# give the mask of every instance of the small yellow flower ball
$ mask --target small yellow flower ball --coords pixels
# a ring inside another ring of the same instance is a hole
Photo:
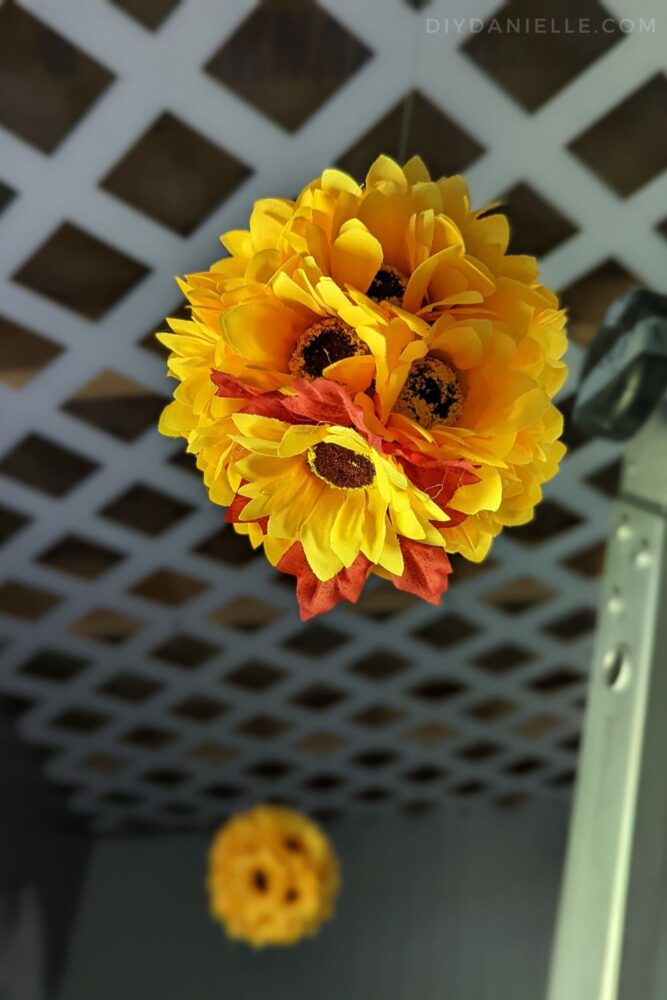
[[[259,805],[246,812],[235,816],[218,831],[210,847],[207,883],[212,917],[222,924],[229,937],[245,941],[255,947],[293,944],[306,936],[313,936],[333,912],[333,904],[339,888],[339,868],[332,845],[323,832],[311,821],[295,811],[279,806]]]

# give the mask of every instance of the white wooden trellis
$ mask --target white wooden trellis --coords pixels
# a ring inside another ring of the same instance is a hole
[[[566,794],[550,783],[572,768],[573,756],[563,745],[578,732],[581,708],[571,691],[545,696],[526,686],[562,664],[585,674],[591,651],[590,635],[566,644],[542,629],[570,611],[597,605],[597,584],[565,568],[562,561],[600,539],[606,532],[607,502],[586,480],[619,454],[608,442],[590,442],[571,456],[546,494],[581,518],[576,526],[535,549],[520,545],[508,531],[494,547],[494,568],[453,588],[440,609],[417,605],[383,623],[337,609],[325,624],[347,640],[322,657],[301,656],[283,644],[301,630],[293,595],[263,561],[227,569],[192,551],[221,524],[221,511],[209,505],[196,479],[170,463],[175,444],[150,431],[131,444],[120,443],[61,410],[60,405],[103,368],[112,368],[157,392],[169,391],[160,361],[137,345],[147,329],[177,301],[172,276],[203,266],[218,252],[217,234],[242,224],[255,197],[291,193],[335,159],[415,86],[486,149],[468,173],[477,205],[524,180],[577,223],[579,232],[543,260],[543,280],[561,289],[612,256],[655,288],[664,284],[667,245],[655,229],[667,206],[667,177],[664,173],[623,201],[565,148],[569,141],[663,67],[659,2],[605,5],[612,15],[657,17],[658,32],[628,35],[533,115],[525,112],[461,52],[462,35],[424,30],[427,10],[417,13],[399,0],[320,0],[327,9],[374,53],[371,59],[294,134],[287,133],[201,71],[203,65],[255,6],[247,1],[183,0],[158,31],[149,33],[105,0],[24,0],[20,5],[110,69],[117,78],[52,155],[46,156],[3,129],[0,177],[20,193],[0,221],[0,297],[3,314],[63,345],[63,351],[23,390],[0,389],[0,459],[30,432],[38,432],[98,464],[97,470],[63,499],[54,499],[2,477],[2,502],[32,518],[1,550],[0,583],[12,578],[59,595],[63,600],[35,625],[1,616],[0,689],[33,702],[19,723],[24,739],[55,748],[47,769],[52,780],[76,786],[71,807],[92,814],[103,829],[134,819],[165,824],[184,822],[164,811],[169,804],[189,809],[192,822],[205,823],[220,814],[221,804],[203,793],[210,784],[225,783],[243,788],[230,807],[282,793],[303,807],[380,812],[418,800],[436,801],[468,782],[481,782],[480,797]],[[167,109],[252,167],[255,172],[187,239],[177,235],[98,188],[98,182],[159,114]],[[151,273],[95,324],[15,283],[10,277],[63,221],[70,221],[148,266]],[[99,516],[99,511],[137,480],[193,505],[194,511],[158,538],[147,538]],[[56,572],[34,560],[70,530],[122,550],[126,558],[92,585]],[[165,566],[211,585],[181,609],[168,609],[127,594],[137,581]],[[71,632],[71,625],[98,607],[113,608],[145,623],[122,647],[94,643]],[[521,576],[535,577],[558,595],[516,619],[485,603],[483,595]],[[281,612],[276,620],[251,636],[211,622],[208,615],[240,594],[252,595]],[[172,634],[186,631],[224,649],[201,668],[187,672],[169,668],[150,653]],[[31,654],[47,646],[84,657],[90,666],[67,683],[53,685],[20,673]],[[414,632],[449,610],[463,616],[478,628],[474,635],[444,652],[414,637]],[[139,672],[160,684],[158,693],[136,706],[114,701],[96,689],[124,669]],[[222,679],[252,659],[283,669],[286,677],[263,693],[240,691]],[[491,677],[470,661],[506,642],[518,642],[532,658],[504,677]],[[391,650],[411,666],[379,684],[349,671],[349,666],[376,650]],[[204,724],[171,715],[173,705],[196,693],[230,706],[225,714]],[[72,733],[52,723],[70,705],[100,712],[107,722],[93,734]],[[325,711],[315,712],[291,703],[292,697],[318,681],[346,696]],[[278,718],[291,727],[265,743],[238,732],[238,726],[259,713]],[[167,729],[176,738],[161,750],[129,747],[122,737],[138,725]],[[462,684],[461,692],[443,702],[427,702],[409,693],[424,681],[445,676]],[[404,713],[387,727],[371,730],[351,717],[377,703]],[[297,744],[318,730],[340,736],[340,746],[321,759],[304,753]],[[429,749],[405,736],[416,728],[435,721],[452,729],[452,737]],[[237,755],[217,768],[190,754],[206,740],[232,747]],[[382,770],[368,771],[350,761],[368,749],[391,749],[398,756]],[[82,761],[95,752],[112,754],[127,762],[119,774],[93,773]],[[507,699],[513,711],[487,722],[467,712],[491,697]],[[495,10],[495,2],[460,2],[447,9],[448,17],[483,18]],[[282,781],[270,781],[247,772],[270,757],[294,768]],[[561,723],[536,741],[520,735],[522,724],[542,714]],[[141,776],[156,769],[180,771],[183,780],[173,788],[154,785]],[[405,778],[407,771],[438,765],[447,775],[423,786]],[[530,755],[545,764],[534,772],[512,776],[506,765]],[[497,744],[499,750],[483,760],[459,755],[479,740]],[[338,775],[343,783],[325,792],[303,786],[321,773]],[[390,792],[385,802],[356,798],[368,788]],[[568,357],[575,381],[581,353],[573,344]],[[108,801],[108,793],[128,794],[133,802]]]

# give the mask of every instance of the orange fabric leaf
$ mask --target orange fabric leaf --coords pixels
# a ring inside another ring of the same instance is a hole
[[[448,575],[453,571],[446,553],[442,549],[401,537],[399,541],[404,561],[404,573],[400,576],[393,575],[391,579],[397,589],[411,593],[434,605],[439,604],[441,596],[448,589]]]
[[[301,542],[295,542],[276,565],[278,570],[297,577],[296,594],[299,605],[301,619],[305,621],[330,610],[342,600],[354,603],[358,600],[366,580],[371,564],[361,553],[349,568],[341,571],[332,579],[322,582],[313,573],[306,559]]]

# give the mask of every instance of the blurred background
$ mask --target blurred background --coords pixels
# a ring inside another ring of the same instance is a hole
[[[0,3],[0,825],[0,996],[19,1000],[109,1000],[288,997],[537,1000],[543,997],[586,688],[610,506],[617,491],[621,449],[606,441],[585,442],[568,419],[582,357],[611,301],[637,283],[664,292],[667,267],[667,78],[664,73],[665,11],[657,1],[547,3],[540,0],[318,0],[5,0]],[[512,222],[512,249],[539,256],[544,280],[558,290],[570,312],[570,379],[561,397],[569,455],[532,523],[504,534],[482,566],[459,563],[443,606],[433,609],[379,582],[359,601],[306,626],[299,621],[291,578],[279,576],[223,523],[181,446],[158,435],[155,422],[171,391],[155,331],[182,308],[173,276],[205,267],[220,255],[219,232],[243,226],[255,198],[293,195],[325,166],[337,164],[360,179],[377,154],[422,155],[434,174],[466,172],[476,205],[501,196]],[[282,801],[309,812],[329,830],[342,857],[344,881],[338,916],[319,938],[288,952],[258,954],[227,944],[207,917],[203,883],[207,840],[218,821],[257,800]]]

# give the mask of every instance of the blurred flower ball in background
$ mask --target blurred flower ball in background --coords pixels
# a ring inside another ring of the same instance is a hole
[[[300,814],[284,807],[261,805],[234,817],[218,832],[211,846],[209,856],[208,886],[211,913],[224,927],[229,937],[243,940],[256,947],[294,944],[302,938],[316,934],[322,923],[331,917],[339,885],[338,863],[329,840],[315,824]]]

